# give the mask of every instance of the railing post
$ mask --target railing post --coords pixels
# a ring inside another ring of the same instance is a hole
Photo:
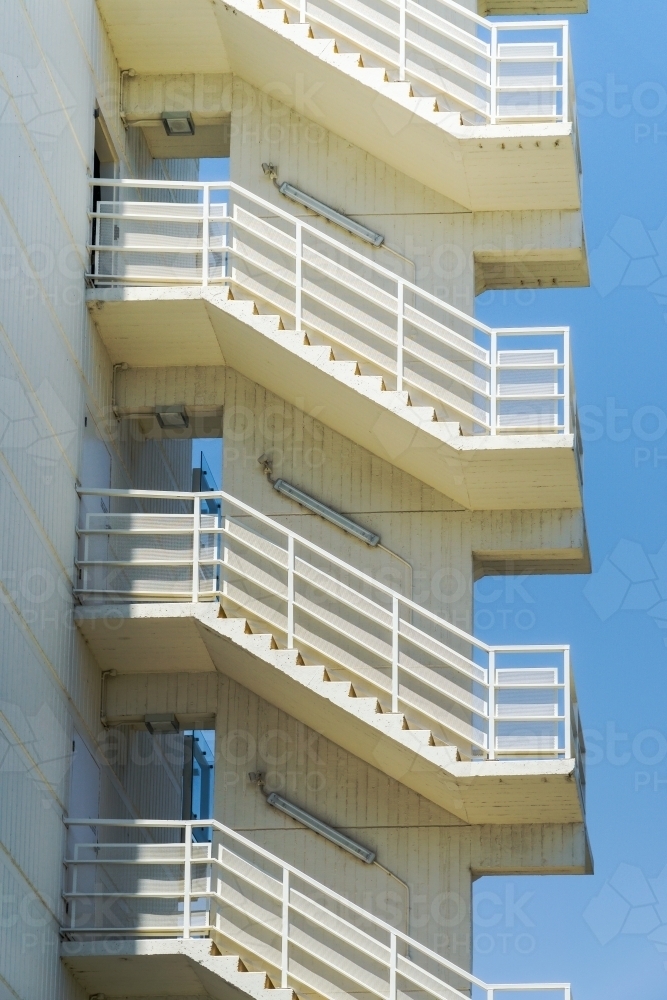
[[[307,0],[300,0],[300,16],[299,14],[300,23],[306,23],[307,11]]]
[[[488,723],[488,760],[495,760],[495,735],[496,689],[495,650],[490,650],[488,656],[488,714],[489,718]]]
[[[199,569],[200,547],[201,511],[201,499],[197,496],[193,501],[193,539],[192,562],[192,603],[198,603],[199,599]]]
[[[287,606],[287,648],[291,650],[294,646],[294,598],[295,556],[295,545],[294,536],[289,534],[288,541]]]
[[[389,1000],[396,1000],[397,994],[397,939],[395,933],[390,933],[390,951],[389,974]]]
[[[570,647],[565,647],[563,654],[563,667],[564,701],[563,711],[564,719],[564,754],[566,759],[572,758],[572,717],[571,694],[571,678]]]
[[[561,63],[562,81],[562,115],[561,119],[565,124],[570,120],[569,110],[569,105],[570,63],[569,23],[565,22],[562,28],[562,59]]]
[[[210,235],[210,186],[206,183],[203,190],[203,204],[202,208],[203,212],[202,237],[202,284],[204,287],[208,286],[209,280],[209,257]]]
[[[498,29],[494,24],[491,28],[490,57],[490,113],[489,124],[496,124],[497,120],[497,103],[498,99],[497,80],[498,58],[497,59],[498,37]]]
[[[302,329],[302,310],[303,248],[303,232],[301,223],[297,221],[295,224],[295,241],[296,243],[295,254],[295,330],[298,331]]]
[[[283,867],[282,923],[281,944],[281,988],[288,988],[288,983],[289,938],[289,917],[290,889],[289,870]]]
[[[396,367],[396,387],[399,392],[403,390],[404,360],[404,311],[405,289],[403,281],[399,279],[397,291],[397,344]]]
[[[394,594],[392,598],[392,696],[392,712],[396,714],[399,710],[399,620],[400,612],[398,595]]]
[[[191,901],[192,875],[191,869],[192,853],[192,829],[190,824],[185,823],[184,854],[184,898],[183,921],[183,939],[190,939]]]
[[[497,435],[497,422],[498,418],[497,411],[497,397],[498,393],[497,378],[497,333],[494,329],[491,334],[490,357],[490,408],[489,412],[490,430],[491,435]]]
[[[405,81],[406,77],[406,0],[399,0],[399,52],[398,63],[399,81]]]
[[[229,270],[230,256],[228,250],[230,245],[229,235],[230,219],[228,211],[228,205],[225,201],[222,205],[223,228],[221,241],[223,253],[222,258],[222,272],[221,277],[228,280],[231,276]]]
[[[78,869],[79,850],[79,844],[75,842],[74,849],[74,862],[72,876],[72,893],[77,893]],[[71,902],[70,923],[71,929],[74,930],[76,926],[76,898],[72,898]],[[72,827],[68,827],[68,832],[72,830]]]
[[[563,393],[564,397],[563,404],[563,422],[564,426],[563,431],[566,435],[570,434],[572,430],[572,411],[571,388],[570,332],[569,327],[565,329],[563,337]]]

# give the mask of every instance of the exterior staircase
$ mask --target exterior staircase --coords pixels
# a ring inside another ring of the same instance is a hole
[[[276,987],[266,971],[250,971],[240,956],[222,954],[211,939],[170,940],[159,939],[114,941],[111,948],[107,942],[64,942],[60,951],[63,961],[89,996],[100,994],[111,997],[209,997],[213,1000],[226,1000],[243,997],[252,1000],[298,1000],[293,989]]]
[[[234,184],[182,184],[177,203],[127,199],[134,187],[141,198],[147,189],[169,189],[169,182],[114,181],[119,200],[101,203],[97,213],[88,305],[112,362],[141,368],[158,355],[166,366],[226,364],[306,412],[316,408],[323,423],[470,509],[580,508],[581,504],[580,450],[567,329],[492,330],[365,255],[270,202]],[[190,330],[187,341],[180,335],[184,325]],[[190,210],[187,199],[202,197]]]
[[[546,991],[557,1000],[571,1000],[569,984],[488,985],[417,939],[221,823],[210,820],[210,842],[193,841],[194,821],[73,819],[64,820],[70,828],[85,826],[95,839],[79,843],[75,856],[66,858],[68,922],[61,927],[61,957],[88,993],[115,997],[160,996],[269,999],[266,991],[280,986],[270,999],[294,1000],[295,996],[334,1000],[421,996],[426,1000],[465,1000],[475,986],[487,1000],[493,1000],[496,991],[518,990],[527,1000]],[[86,876],[91,888],[72,889]]]
[[[406,28],[400,29],[398,3],[377,11],[363,3],[266,7],[251,0],[239,0],[234,5],[217,3],[215,11],[233,72],[269,94],[280,83],[279,100],[388,163],[473,211],[576,209],[580,208],[580,167],[567,22],[551,22],[554,42],[540,43],[545,34],[540,24],[516,22],[496,25],[446,0],[438,4],[437,14],[406,0]],[[512,103],[512,96],[526,99],[527,107]],[[509,32],[503,60],[503,31]],[[429,31],[429,43],[420,34],[426,27]],[[521,65],[521,46],[528,62]],[[547,108],[538,105],[548,95]]]
[[[567,647],[491,647],[228,494],[179,494],[81,489],[81,495],[109,495],[111,513],[86,513],[82,525],[76,622],[103,670],[130,673],[137,662],[151,663],[162,672],[180,672],[186,662],[191,669],[219,671],[334,742],[468,822],[481,823],[492,805],[495,823],[538,822],[581,822],[583,815],[583,773],[579,716]],[[157,500],[162,513],[115,512],[119,506]],[[201,500],[218,497],[223,514],[201,513]],[[184,501],[194,506],[194,516],[182,513]]]

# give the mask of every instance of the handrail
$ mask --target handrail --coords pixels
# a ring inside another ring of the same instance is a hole
[[[343,976],[354,978],[352,954],[359,953],[382,968],[388,985],[399,975],[438,999],[444,993],[465,996],[434,972],[417,964],[416,954],[432,966],[439,967],[485,992],[488,1000],[493,1000],[494,991],[562,991],[563,1000],[571,1000],[569,983],[527,984],[488,984],[427,946],[215,819],[197,820],[98,819],[64,818],[65,827],[181,831],[181,841],[108,842],[102,841],[76,842],[74,855],[63,862],[73,872],[72,889],[62,893],[70,908],[70,921],[60,929],[65,937],[76,939],[78,935],[109,933],[130,935],[148,932],[144,926],[125,923],[114,926],[100,925],[100,914],[109,915],[114,900],[161,900],[174,902],[173,915],[181,918],[177,903],[182,902],[182,928],[177,925],[148,928],[152,936],[175,936],[188,939],[193,935],[218,935],[233,942],[232,929],[221,919],[226,909],[241,910],[222,889],[224,874],[232,874],[237,884],[249,885],[255,907],[258,892],[281,904],[281,917],[275,921],[255,919],[256,923],[279,939],[279,945],[270,950],[259,935],[251,943],[247,926],[243,944],[260,961],[273,965],[272,955],[281,957],[275,965],[281,975],[281,986],[308,987],[308,979],[289,961],[295,947],[304,951],[303,941],[295,942],[290,932],[292,914],[315,925],[320,939],[329,932],[332,942],[328,947],[337,947]],[[76,873],[89,865],[101,872],[109,864],[117,865],[181,868],[184,876],[171,876],[183,888],[172,891],[126,890],[100,891],[97,877],[94,892],[77,889]],[[100,856],[105,847],[130,850],[139,846],[156,847],[157,857],[107,859]],[[81,911],[76,904],[85,901],[107,900],[105,907],[95,910],[92,923],[79,923]],[[205,880],[209,887],[216,872],[216,888],[196,888],[192,869],[208,868]],[[213,831],[212,843],[195,843],[193,834],[204,823]],[[212,917],[193,908],[192,903],[201,899],[217,907]],[[253,862],[233,851],[224,841],[231,841],[253,856]],[[257,864],[257,858],[279,870],[277,879]],[[348,917],[356,916],[375,932],[362,931]],[[376,981],[355,980],[372,995]],[[294,882],[311,890],[315,899],[295,889]],[[164,858],[165,848],[177,848],[175,857]],[[199,913],[209,922],[192,922]],[[313,918],[309,908],[316,909],[321,919]],[[77,856],[88,848],[92,857]],[[341,908],[349,914],[346,918],[340,914]],[[397,951],[399,941],[405,954]],[[309,953],[319,960],[319,953]]]
[[[185,502],[191,513],[92,513],[83,507],[84,525],[77,530],[83,547],[76,564],[83,578],[74,591],[81,601],[118,600],[220,601],[267,622],[270,629],[285,637],[286,648],[307,649],[337,664],[390,702],[391,710],[423,722],[467,757],[578,757],[572,737],[577,698],[570,680],[569,645],[490,645],[225,491],[201,493],[80,487],[79,496],[131,501],[152,500],[161,506]],[[202,501],[219,501],[221,514],[201,513]],[[183,539],[174,549],[173,536]]]
[[[356,47],[386,68],[395,69],[399,80],[411,82],[447,99],[451,110],[461,110],[463,124],[492,124],[517,121],[545,121],[570,122],[573,108],[566,95],[572,70],[567,20],[493,22],[451,0],[439,0],[428,9],[410,0],[382,0],[380,10],[359,0],[355,3],[343,0],[284,0],[284,5],[300,23],[307,23]],[[535,79],[521,80],[521,68],[534,63],[541,64],[542,74]],[[502,72],[503,62],[518,68],[517,82],[506,84]],[[508,38],[513,51],[508,55],[499,55],[499,40]],[[509,92],[524,96],[524,102],[506,104],[502,97]],[[553,95],[545,107],[533,101],[540,93]],[[544,49],[536,54],[534,46],[541,43]],[[426,36],[420,26],[429,29]]]
[[[172,190],[201,200],[179,203],[117,200],[101,202],[90,215],[93,227],[89,281],[93,285],[179,283],[228,286],[244,297],[262,302],[306,334],[310,331],[364,363],[400,391],[408,389],[414,402],[434,405],[440,419],[457,419],[463,433],[570,433],[570,370],[569,327],[493,329],[346,244],[233,182],[202,183],[95,178],[89,184],[119,193]],[[216,192],[227,200],[214,202]]]
[[[381,0],[380,10],[359,0],[284,0],[284,5],[300,23],[307,23],[353,45],[385,67],[395,70],[399,81],[408,81],[445,97],[453,108],[462,112],[462,124],[538,121],[573,122],[574,107],[568,98],[572,69],[567,20],[494,22],[451,0],[435,0],[429,9],[409,0]],[[538,77],[525,81],[520,70],[537,63]],[[523,102],[507,102],[503,96],[509,93],[524,97]],[[512,46],[510,54],[504,56],[499,48],[505,40]],[[510,66],[509,74],[504,80],[503,63]],[[541,103],[540,94],[550,99]],[[542,43],[542,51],[534,50]]]

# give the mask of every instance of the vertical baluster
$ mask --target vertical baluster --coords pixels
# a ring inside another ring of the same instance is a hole
[[[193,603],[198,603],[199,599],[199,570],[200,548],[201,510],[201,498],[198,496],[193,499],[193,538],[192,561],[192,599]]]
[[[396,1000],[397,994],[397,939],[395,933],[390,933],[390,950],[389,973],[389,1000]]]
[[[405,81],[406,75],[406,0],[399,0],[399,57],[398,61],[399,81]]]
[[[497,433],[498,415],[497,411],[498,391],[497,350],[497,334],[495,330],[491,332],[490,359],[490,407],[489,412],[490,434],[495,436]]]
[[[221,271],[221,277],[228,280],[230,277],[228,245],[229,247],[229,230],[230,224],[228,212],[228,205],[226,201],[222,205],[222,217],[223,215],[221,240],[222,246]]]
[[[287,648],[291,650],[294,646],[294,580],[295,558],[295,544],[293,535],[288,535],[288,542],[287,605]]]
[[[569,23],[565,22],[562,28],[562,54],[561,67],[562,97],[561,120],[568,123],[570,119],[570,112],[569,106],[570,100],[569,92],[570,78],[570,53],[569,30]]]
[[[281,988],[288,988],[288,982],[289,942],[289,917],[290,889],[289,870],[284,867],[283,872],[282,920],[281,951]]]
[[[564,716],[564,755],[566,759],[572,758],[572,718],[571,695],[571,677],[570,648],[566,647],[563,652],[563,672],[564,694],[563,714]]]
[[[202,284],[204,287],[208,286],[209,280],[209,257],[210,235],[210,188],[209,184],[204,184],[203,191],[203,200],[202,211],[203,215],[202,224]]]
[[[307,13],[307,0],[300,0],[300,23],[306,23]]]
[[[396,387],[399,392],[403,390],[404,365],[404,309],[405,289],[404,282],[399,278],[397,292],[397,343],[396,366]]]
[[[563,402],[563,433],[567,435],[572,432],[572,423],[571,376],[570,337],[570,329],[566,328],[563,335],[563,393],[564,397]]]
[[[490,92],[489,123],[496,124],[498,116],[498,30],[496,26],[492,26],[491,31],[490,54]]]
[[[183,939],[190,939],[191,901],[192,879],[192,825],[185,823],[184,864],[183,929]]]
[[[74,861],[72,876],[72,893],[77,893],[78,871],[78,864],[77,864],[79,857],[79,844],[75,842],[73,855]],[[73,897],[71,901],[70,924],[71,928],[75,930],[76,924],[76,906],[77,900]],[[68,831],[72,831],[73,827],[68,827]]]
[[[399,622],[400,612],[398,595],[394,594],[392,600],[392,712],[397,713],[399,710]]]
[[[488,656],[488,713],[489,717],[488,724],[488,759],[491,760],[495,759],[495,745],[496,735],[495,731],[496,711],[496,681],[495,658],[495,650],[490,650]]]

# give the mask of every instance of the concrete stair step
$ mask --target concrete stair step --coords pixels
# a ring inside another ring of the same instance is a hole
[[[259,19],[273,27],[277,27],[283,24],[289,24],[289,19],[286,10],[282,8],[265,8],[260,4],[258,7],[258,12]]]
[[[206,969],[237,985],[254,1000],[296,1000],[296,995],[291,988],[276,988],[274,984],[266,971],[249,971],[240,957],[235,955],[209,955],[197,956],[198,962]]]
[[[391,81],[387,80],[383,89],[394,99],[402,102],[414,99],[412,86],[409,82],[401,81]]]
[[[298,39],[299,43],[304,48],[321,58],[327,59],[337,52],[336,40],[333,38],[323,38],[307,37],[304,39]]]
[[[280,27],[281,33],[295,41],[306,41],[314,39],[312,28],[309,23],[291,22],[285,23]],[[323,41],[329,41],[327,38]]]
[[[368,67],[362,66],[353,67],[352,74],[365,83],[375,85],[384,85],[389,83],[387,72],[384,67]]]
[[[340,68],[348,71],[352,71],[363,67],[363,60],[360,52],[342,53],[336,49],[330,55],[327,60]]]

